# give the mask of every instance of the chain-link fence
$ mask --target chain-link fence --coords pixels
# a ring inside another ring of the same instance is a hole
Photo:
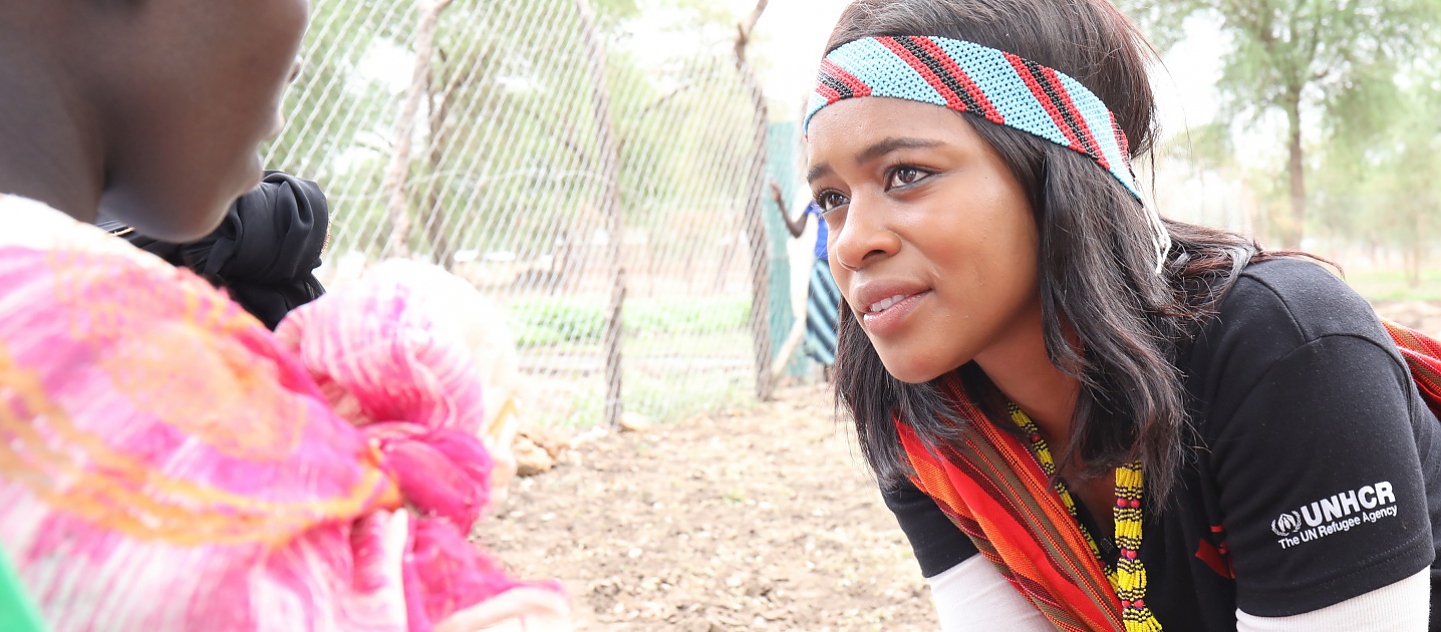
[[[617,406],[653,417],[669,417],[746,400],[767,388],[773,329],[789,329],[789,314],[768,308],[772,285],[761,209],[764,103],[730,40],[676,31],[661,50],[648,49],[633,36],[634,22],[602,0],[526,0],[316,0],[301,73],[288,98],[289,126],[269,151],[268,165],[320,181],[331,202],[333,222],[324,278],[336,283],[384,257],[407,257],[434,262],[471,282],[495,304],[495,311],[474,317],[510,327],[516,341],[527,416],[545,424],[592,425],[616,414]]]

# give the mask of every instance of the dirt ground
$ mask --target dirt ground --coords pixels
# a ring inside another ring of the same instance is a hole
[[[905,539],[868,476],[846,427],[836,422],[830,398],[821,386],[783,389],[776,400],[758,407],[659,425],[641,432],[602,435],[579,445],[553,471],[514,483],[511,499],[477,529],[478,538],[520,576],[533,579],[559,578],[571,593],[580,631],[678,630],[684,632],[727,632],[735,630],[793,630],[817,632],[934,630],[937,626],[928,591]],[[1378,303],[1380,313],[1431,335],[1441,335],[1441,302]]]
[[[796,387],[780,391],[777,401],[749,410],[700,417],[639,432],[606,435],[580,445],[556,470],[515,483],[510,500],[478,528],[479,539],[524,578],[560,578],[571,593],[580,630],[678,630],[684,632],[722,632],[736,630],[794,630],[834,632],[845,630],[934,630],[937,626],[927,589],[905,539],[862,465],[849,432],[836,423],[829,396],[819,387]]]
[[[1391,301],[1373,303],[1377,312],[1383,316],[1405,326],[1410,327],[1430,336],[1441,339],[1441,302],[1435,301]]]

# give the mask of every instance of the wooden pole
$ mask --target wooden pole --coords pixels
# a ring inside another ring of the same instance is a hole
[[[748,194],[743,222],[751,255],[752,300],[750,314],[750,323],[753,339],[753,352],[756,375],[755,390],[758,400],[767,401],[772,398],[774,381],[771,369],[770,294],[769,245],[762,218],[768,126],[768,109],[763,91],[747,60],[746,49],[754,28],[767,6],[769,0],[758,0],[752,12],[739,24],[734,48],[738,72],[752,99],[754,110],[752,161],[748,175]]]
[[[612,280],[604,338],[606,392],[604,422],[610,429],[618,428],[623,411],[622,390],[622,368],[623,308],[625,296],[625,271],[622,264],[622,243],[624,229],[619,202],[619,157],[611,116],[610,97],[605,74],[606,66],[605,49],[600,39],[593,10],[588,0],[575,0],[581,19],[586,46],[591,87],[591,100],[595,127],[598,164],[602,182],[601,213],[607,225],[606,259],[609,275]]]
[[[441,13],[451,4],[453,0],[436,0],[432,4],[422,7],[416,34],[416,58],[411,81],[396,129],[392,155],[381,187],[387,198],[387,211],[392,229],[384,251],[385,256],[406,257],[410,254],[408,244],[411,226],[406,187],[409,173],[413,136],[421,102],[429,94],[428,85],[436,31]]]

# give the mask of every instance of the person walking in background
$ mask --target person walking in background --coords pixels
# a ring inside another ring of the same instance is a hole
[[[809,277],[806,308],[806,325],[804,347],[806,355],[821,365],[827,383],[831,378],[831,368],[835,365],[837,321],[841,297],[830,270],[827,252],[827,228],[814,202],[808,203],[798,218],[793,219],[788,212],[781,189],[777,183],[771,182],[771,190],[774,201],[789,232],[794,239],[803,236],[807,219],[816,218],[817,233],[814,249],[814,259]]]
[[[1282,630],[1416,632],[1441,629],[1430,603],[1441,569],[1436,553],[1441,539],[1441,344],[1379,321],[1369,305],[1338,277],[1305,255],[1270,251],[1234,233],[1162,219],[1144,200],[1130,164],[1152,146],[1154,104],[1147,70],[1152,48],[1109,0],[858,0],[844,11],[826,49],[807,120],[809,184],[830,232],[830,265],[843,296],[836,370],[838,404],[851,414],[861,447],[930,584],[943,630],[1198,632]]]
[[[565,630],[566,600],[555,585],[516,582],[465,538],[486,502],[490,460],[474,435],[481,403],[475,364],[461,337],[408,288],[380,285],[304,306],[281,325],[279,337],[210,284],[92,225],[101,214],[156,239],[185,245],[213,233],[235,200],[261,182],[257,146],[280,129],[279,103],[308,19],[305,0],[146,0],[134,2],[0,0],[0,253],[0,546],[14,573],[0,573],[0,607],[33,613],[51,630],[412,630],[463,631],[542,617]]]

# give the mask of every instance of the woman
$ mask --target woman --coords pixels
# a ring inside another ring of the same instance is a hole
[[[861,446],[929,581],[944,630],[1426,630],[1441,512],[1441,436],[1402,355],[1366,303],[1328,271],[1304,257],[1265,252],[1238,235],[1162,219],[1142,203],[1130,163],[1152,143],[1154,106],[1145,70],[1150,48],[1107,0],[860,0],[845,11],[831,37],[808,118],[809,181],[830,229],[830,265],[844,298],[837,368],[838,400],[854,418]]]
[[[822,366],[825,381],[830,382],[831,369],[835,363],[837,314],[839,308],[840,296],[830,273],[826,248],[828,240],[825,223],[820,218],[819,208],[813,202],[808,204],[798,219],[792,219],[787,211],[781,190],[777,183],[771,182],[772,197],[789,233],[796,239],[803,234],[807,219],[814,215],[817,219],[817,233],[814,248],[815,258],[809,280],[806,314],[805,353]]]
[[[566,605],[553,586],[519,586],[465,540],[484,503],[489,463],[473,434],[480,404],[475,368],[457,335],[433,322],[402,287],[308,304],[279,338],[207,283],[89,224],[102,214],[155,238],[183,244],[214,231],[232,202],[262,179],[256,149],[279,128],[278,104],[307,20],[305,0],[0,0],[0,253],[0,546],[26,594],[0,600],[6,626],[33,603],[43,624],[55,630],[474,630],[522,616],[562,613]]]

